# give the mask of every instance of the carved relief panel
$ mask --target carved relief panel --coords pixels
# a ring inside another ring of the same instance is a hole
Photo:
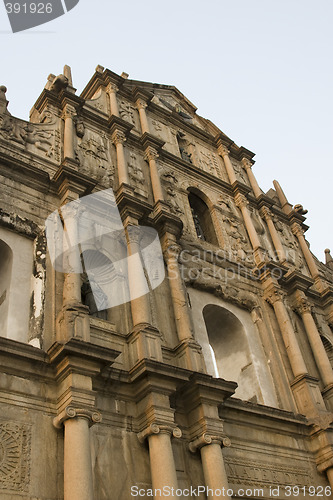
[[[203,171],[208,172],[208,173],[217,177],[222,178],[220,164],[218,158],[216,154],[206,149],[200,147],[199,152],[199,158],[200,156],[199,164]]]
[[[231,160],[236,176],[237,179],[244,184],[250,186],[250,184],[246,173],[244,169],[240,163],[235,160]]]
[[[108,138],[104,132],[98,133],[85,127],[84,123],[78,118],[76,121],[76,133],[77,137],[76,152],[76,156],[80,163],[80,170],[87,175],[88,175],[95,179],[100,183],[107,187],[112,187],[114,176],[114,167],[112,163],[109,148],[109,142]]]
[[[295,266],[296,270],[297,270],[309,276],[309,273],[302,254],[297,241],[295,237],[292,233],[288,225],[285,224],[281,221],[275,216],[273,220],[277,230],[286,254],[287,260],[291,265]]]
[[[60,118],[49,109],[46,109],[41,116],[41,123],[33,123],[18,119],[9,114],[6,114],[0,117],[0,139],[6,140],[26,151],[45,158],[56,163],[61,162],[61,152],[60,145],[61,141],[60,130]]]
[[[93,96],[91,99],[85,101],[85,104],[97,110],[106,114],[109,114],[108,107],[108,101],[106,92],[102,89],[100,88]]]
[[[148,176],[148,172],[145,172],[146,166],[142,156],[132,150],[127,150],[127,160],[129,176],[131,184],[134,188],[135,193],[139,194],[146,198],[148,197],[147,182]]]
[[[166,170],[161,173],[161,177],[163,186],[165,191],[166,201],[169,203],[171,212],[178,216],[180,216],[184,214],[183,208],[182,210],[181,205],[179,199],[178,188],[179,182],[176,176],[176,172]]]
[[[29,489],[30,477],[31,455],[31,429],[29,425],[21,424],[13,422],[8,422],[0,421],[0,491],[12,492],[22,494],[27,493]]]
[[[138,111],[130,102],[124,99],[120,98],[118,100],[119,112],[119,116],[125,121],[133,125],[134,129],[139,133],[141,129],[140,125],[140,121]]]

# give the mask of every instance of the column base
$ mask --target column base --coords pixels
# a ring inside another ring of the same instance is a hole
[[[88,307],[82,304],[75,304],[71,305],[65,305],[57,318],[56,325],[56,341],[62,343],[66,342],[72,338],[77,338],[89,342],[90,340],[90,327],[88,311],[89,312]]]
[[[327,415],[327,412],[322,395],[320,391],[318,379],[309,375],[301,375],[294,380],[291,384],[291,388],[293,392],[299,412],[306,416],[311,421],[315,422],[321,420],[321,416]]]
[[[178,366],[192,371],[206,373],[206,370],[201,347],[193,338],[189,338],[181,341],[175,349],[175,358],[176,356]]]
[[[162,336],[158,329],[149,324],[138,324],[129,335],[128,340],[129,352],[130,366],[132,367],[142,359],[152,359],[161,362],[163,361],[161,341],[162,340]]]

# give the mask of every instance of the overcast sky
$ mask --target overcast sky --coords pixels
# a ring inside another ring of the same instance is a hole
[[[301,203],[309,210],[307,222],[310,226],[307,236],[313,252],[323,261],[325,247],[333,247],[332,225],[333,89],[332,51],[333,43],[333,0],[171,0],[162,3],[157,0],[81,0],[72,11],[52,22],[25,32],[12,34],[3,2],[0,6],[1,83],[8,87],[9,111],[16,116],[28,120],[29,111],[44,86],[49,73],[60,74],[65,63],[71,65],[75,87],[81,92],[99,64],[119,74],[124,70],[134,79],[174,85],[198,108],[198,114],[210,119],[237,143],[256,153],[254,171],[262,188],[266,191],[271,187],[273,179],[279,180],[292,204]]]

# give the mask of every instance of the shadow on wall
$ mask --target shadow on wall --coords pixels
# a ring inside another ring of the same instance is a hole
[[[7,322],[9,307],[9,293],[11,281],[12,267],[13,257],[13,253],[10,247],[4,242],[0,239],[0,331],[0,335],[7,338]]]

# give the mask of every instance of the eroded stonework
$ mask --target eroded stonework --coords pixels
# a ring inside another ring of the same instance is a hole
[[[0,490],[10,491],[24,493],[29,491],[31,459],[31,429],[29,425],[19,424],[12,422],[4,422],[0,421]]]

